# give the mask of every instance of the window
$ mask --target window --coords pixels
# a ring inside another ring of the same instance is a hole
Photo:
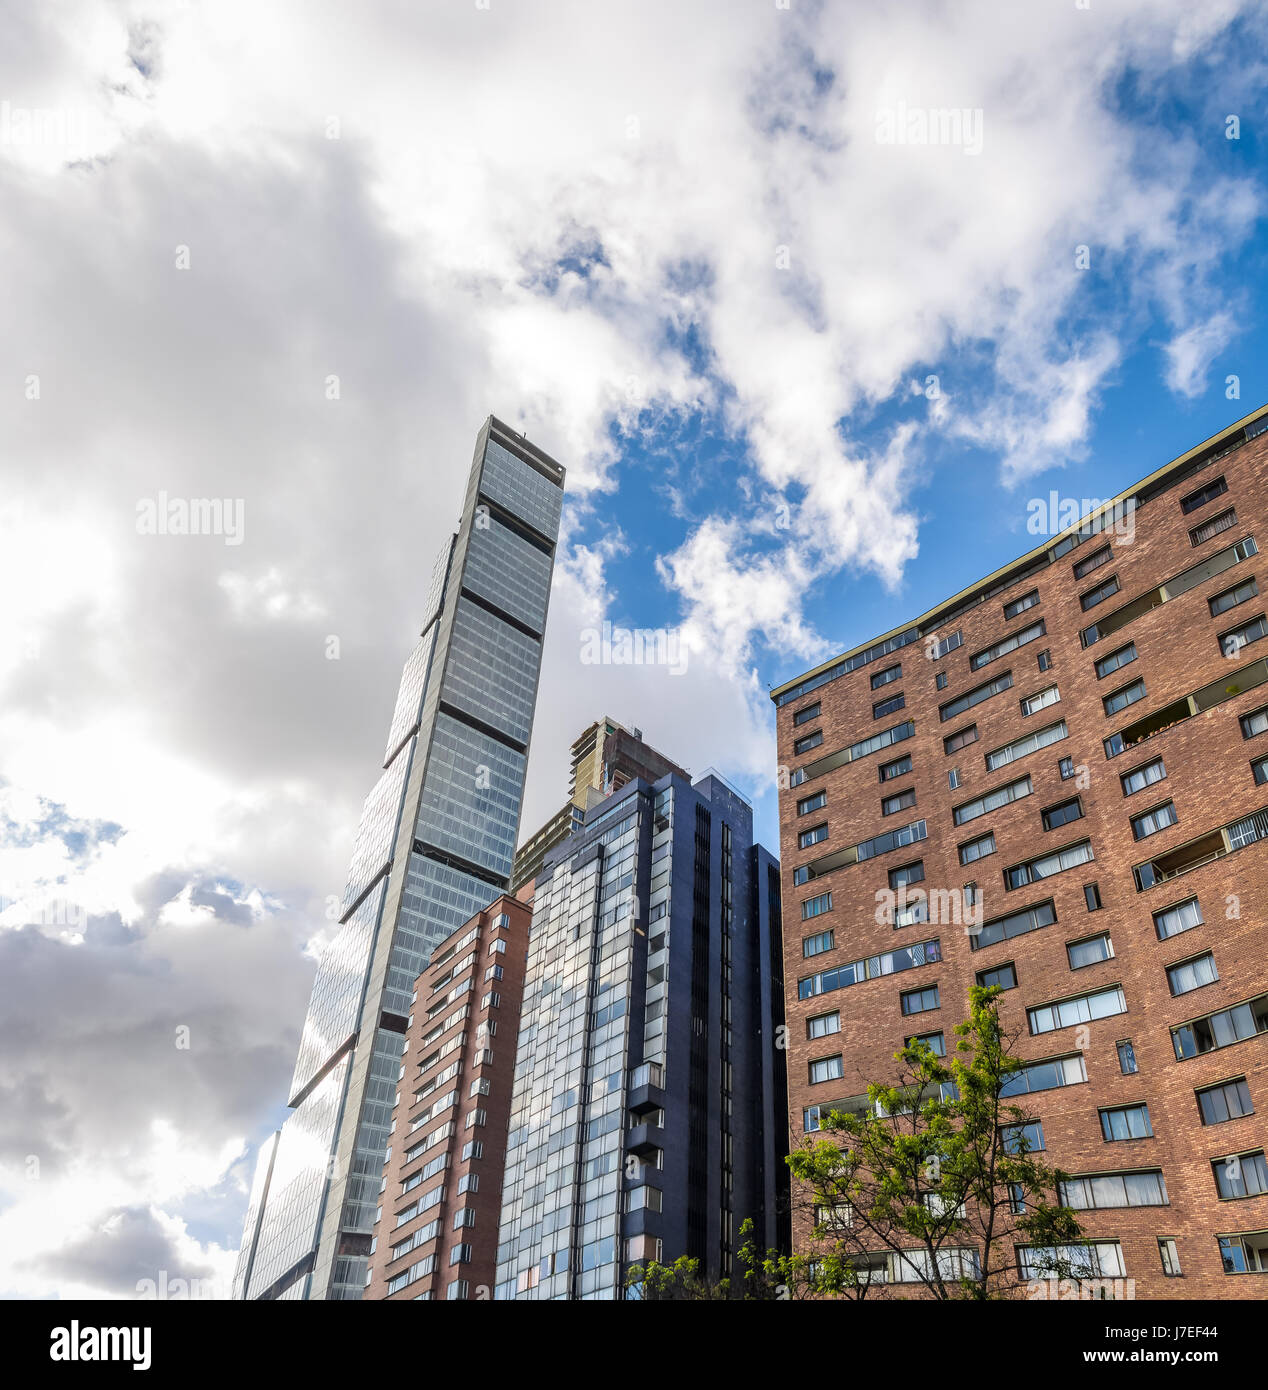
[[[1204,923],[1199,902],[1195,897],[1153,913],[1153,922],[1157,936],[1162,941]]]
[[[961,782],[961,775],[958,768],[952,768],[948,770],[948,781],[949,789],[954,790],[960,786]]]
[[[1072,970],[1113,958],[1114,953],[1109,933],[1101,933],[1097,935],[1067,944],[1066,948],[1069,965]]]
[[[1036,588],[1019,598],[1005,604],[1003,610],[1005,619],[1009,620],[1038,605],[1040,601],[1040,595]]]
[[[1268,783],[1268,755],[1255,760],[1251,764],[1252,770],[1255,783],[1260,784]]]
[[[1143,679],[1138,679],[1102,698],[1102,702],[1105,715],[1110,716],[1146,697],[1146,684]]]
[[[1111,561],[1113,557],[1111,546],[1105,545],[1073,565],[1073,574],[1076,579],[1082,579],[1098,568]]]
[[[957,826],[964,824],[1002,806],[1031,794],[1032,786],[1030,776],[1025,776],[1005,785],[974,800],[963,804],[953,809],[953,820]]]
[[[1041,1121],[1032,1121],[1001,1126],[1000,1134],[1005,1151],[1011,1155],[1043,1151],[1047,1148]]]
[[[482,1141],[471,1141],[464,1145],[461,1156],[462,1161],[475,1160],[482,1158],[483,1152],[483,1146]]]
[[[1218,1194],[1222,1199],[1233,1199],[1261,1195],[1268,1191],[1268,1163],[1262,1150],[1212,1160],[1211,1165]]]
[[[797,804],[797,812],[798,816],[807,814],[823,807],[826,803],[826,792],[821,791],[808,797],[800,799]]]
[[[1225,477],[1221,476],[1181,499],[1182,514],[1188,514],[1228,491]]]
[[[1013,683],[1011,672],[1005,672],[997,678],[976,687],[965,694],[940,706],[939,711],[940,722],[946,722],[955,718],[960,714],[1011,687]]]
[[[1027,717],[1059,702],[1060,698],[1058,687],[1054,685],[1021,700],[1020,705],[1022,716]]]
[[[916,862],[889,871],[888,878],[890,889],[896,891],[911,884],[923,881],[924,875],[923,861]]]
[[[970,949],[980,949],[1043,927],[1057,921],[1053,902],[1049,901],[1019,911],[983,924],[977,932],[970,934]]]
[[[1052,668],[1052,659],[1049,649],[1043,649],[1037,655],[1037,664],[1039,672],[1045,672]]]
[[[1016,989],[1017,981],[1014,963],[1009,962],[999,966],[977,972],[976,977],[977,984],[985,989],[997,985],[1003,990]]]
[[[1073,757],[1064,757],[1059,760],[1058,765],[1059,774],[1062,780],[1069,780],[1075,776],[1076,769]]]
[[[1261,995],[1247,1002],[1211,1014],[1171,1029],[1174,1053],[1179,1061],[1229,1046],[1268,1030],[1268,995]]]
[[[873,675],[870,680],[871,688],[875,690],[902,677],[902,670],[901,663],[889,667]]]
[[[1208,602],[1212,618],[1257,596],[1259,592],[1255,578],[1251,578],[1242,583],[1210,598]]]
[[[823,685],[893,652],[920,638],[919,628],[909,628],[902,633],[854,654],[846,658],[827,669],[807,678],[796,685],[779,693],[776,704],[780,707],[789,704]]]
[[[1212,1125],[1243,1117],[1254,1113],[1248,1086],[1244,1076],[1200,1090],[1196,1093],[1203,1125]]]
[[[1081,595],[1079,600],[1081,607],[1085,612],[1097,606],[1119,591],[1119,578],[1115,575],[1110,577],[1099,585]]]
[[[900,994],[901,1011],[905,1015],[912,1015],[940,1008],[939,986],[935,985],[921,990],[906,991]]]
[[[1158,1237],[1158,1245],[1163,1273],[1168,1277],[1180,1277],[1182,1273],[1178,1253],[1177,1243],[1174,1238]]]
[[[1159,806],[1131,818],[1131,825],[1134,837],[1138,840],[1146,838],[1176,823],[1178,819],[1173,803],[1169,801]]]
[[[1189,534],[1191,545],[1196,547],[1235,526],[1238,521],[1235,508],[1229,508],[1190,530]]]
[[[976,725],[971,725],[944,739],[944,752],[948,755],[978,740],[978,731]]]
[[[793,726],[800,726],[819,716],[822,707],[818,701],[797,711],[793,717]]]
[[[1239,722],[1243,738],[1248,739],[1268,731],[1268,706],[1249,713],[1241,717]]]
[[[948,683],[948,677],[946,672],[940,672],[936,674],[935,683],[936,690],[940,691],[946,688]]]
[[[1017,1246],[1020,1276],[1024,1279],[1051,1278],[1058,1270],[1069,1269],[1075,1279],[1124,1278],[1125,1270],[1120,1244],[1116,1241],[1100,1241],[1083,1244],[1070,1244],[1051,1247]]]
[[[1094,912],[1100,910],[1103,906],[1098,884],[1094,882],[1084,885],[1085,902],[1088,912]]]
[[[1109,1143],[1149,1137],[1153,1135],[1147,1103],[1100,1109],[1099,1114],[1103,1137]]]
[[[1010,866],[1004,870],[1005,888],[1011,891],[1053,876],[1094,859],[1094,854],[1089,840],[1084,840],[1020,864]]]
[[[1226,1275],[1268,1271],[1268,1231],[1218,1237],[1223,1270]]]
[[[1138,652],[1134,642],[1131,642],[1095,662],[1095,668],[1097,679],[1103,679],[1137,660]]]
[[[1206,952],[1201,955],[1167,968],[1168,983],[1173,996],[1187,993],[1217,981],[1219,977],[1212,953]]]
[[[809,1062],[809,1080],[811,1084],[817,1084],[831,1080],[840,1079],[843,1075],[842,1055],[838,1054],[831,1057],[816,1060]]]
[[[986,754],[985,762],[988,770],[993,771],[1067,737],[1068,730],[1064,720],[1005,745]]]
[[[878,978],[941,961],[939,939],[917,943],[831,969],[822,971],[798,981],[798,998],[804,999],[854,985],[868,979]]]
[[[1138,1073],[1138,1065],[1132,1042],[1128,1040],[1121,1040],[1116,1043],[1116,1049],[1121,1073],[1125,1075]]]
[[[1087,1082],[1086,1070],[1082,1054],[1077,1054],[1026,1064],[1004,1080],[999,1092],[1001,1096],[1033,1093]]]
[[[1120,781],[1124,796],[1130,796],[1166,778],[1167,774],[1163,759],[1159,757],[1122,775]]]
[[[1048,831],[1058,828],[1083,817],[1083,811],[1080,798],[1075,797],[1043,810],[1041,814],[1041,819],[1044,831]]]
[[[822,823],[816,826],[801,832],[799,836],[799,845],[800,849],[806,849],[827,839],[829,835],[828,823]]]
[[[959,857],[961,865],[967,865],[996,852],[996,847],[993,833],[988,833],[959,846]]]
[[[1030,1032],[1036,1035],[1112,1016],[1126,1012],[1125,996],[1121,987],[1115,986],[1053,1003],[1028,1009],[1027,1014]]]
[[[970,658],[970,669],[975,671],[1009,653],[1045,635],[1047,630],[1043,619],[1025,628],[981,651]]]
[[[916,805],[916,794],[914,789],[909,788],[900,793],[883,799],[881,805],[882,815],[887,816]]]
[[[905,696],[901,692],[887,699],[873,704],[872,715],[873,719],[885,717],[905,707]]]
[[[833,932],[829,930],[807,937],[803,939],[803,958],[808,958],[833,948]]]
[[[945,638],[939,640],[935,646],[927,654],[930,660],[938,660],[963,645],[963,632],[958,631]]]
[[[1262,614],[1237,628],[1223,634],[1219,638],[1220,649],[1225,656],[1235,659],[1244,647],[1263,638],[1268,631],[1268,624]]]
[[[1130,1207],[1164,1206],[1169,1204],[1164,1179],[1160,1170],[1141,1169],[1117,1174],[1104,1174],[1072,1178],[1058,1185],[1062,1204],[1074,1210],[1112,1209]]]
[[[823,740],[823,734],[821,730],[816,731],[795,741],[794,754],[802,754],[822,744]]]
[[[927,838],[927,826],[925,820],[919,820],[905,826],[872,838],[855,846],[857,862],[862,862],[901,847],[905,847],[923,840]]]
[[[803,921],[807,920],[831,910],[832,904],[832,896],[831,891],[801,902],[801,916]]]
[[[813,1039],[838,1033],[840,1029],[840,1012],[834,1011],[829,1013],[818,1015],[807,1020],[807,1028],[808,1038]]]
[[[912,768],[912,759],[910,755],[906,755],[900,758],[881,765],[879,769],[879,780],[883,782],[895,779],[910,772]]]

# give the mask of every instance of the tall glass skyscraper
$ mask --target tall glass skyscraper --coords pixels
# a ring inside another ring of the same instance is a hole
[[[730,1272],[743,1219],[752,1217],[761,1246],[785,1243],[786,1082],[778,1038],[783,1019],[778,861],[753,841],[751,807],[713,773],[690,781],[676,772],[650,783],[637,778],[587,813],[584,826],[547,855],[536,885],[508,1137],[497,1263],[495,1299],[620,1299],[630,1263],[693,1256],[712,1278]]]
[[[363,1291],[413,985],[437,943],[508,888],[517,834],[565,477],[562,467],[490,415],[479,435],[459,529],[443,548],[433,570],[421,638],[406,662],[378,781],[366,800],[354,846],[338,933],[326,949],[317,972],[289,1097],[292,1113],[260,1154],[234,1284],[235,1299],[359,1299]]]

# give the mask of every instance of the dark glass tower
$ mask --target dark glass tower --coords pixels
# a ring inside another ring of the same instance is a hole
[[[437,943],[507,890],[514,856],[564,484],[564,469],[492,416],[479,433],[459,529],[443,549],[434,567],[420,640],[405,665],[380,775],[363,808],[344,895],[340,929],[319,964],[289,1097],[292,1114],[261,1152],[234,1282],[234,1298],[360,1299],[366,1273],[413,985]]]

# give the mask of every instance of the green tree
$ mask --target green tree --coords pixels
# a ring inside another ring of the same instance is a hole
[[[626,1286],[629,1296],[646,1301],[720,1301],[727,1300],[778,1301],[807,1298],[821,1291],[815,1260],[809,1255],[786,1255],[773,1248],[761,1251],[756,1243],[753,1220],[745,1219],[740,1228],[741,1244],[737,1252],[733,1277],[712,1281],[701,1274],[698,1260],[683,1255],[670,1266],[651,1261],[633,1265],[627,1273]]]
[[[831,1112],[788,1160],[796,1185],[814,1207],[814,1249],[810,1275],[818,1290],[858,1298],[920,1288],[937,1299],[987,1299],[1018,1296],[1024,1288],[1017,1276],[1015,1244],[1031,1245],[1031,1271],[1044,1277],[1067,1278],[1078,1271],[1057,1248],[1077,1241],[1081,1230],[1071,1210],[1060,1203],[1060,1185],[1067,1175],[1047,1165],[1030,1144],[1025,1127],[1035,1118],[1010,1101],[1011,1083],[1024,1064],[1010,1052],[1014,1038],[1005,1034],[998,1015],[999,988],[971,989],[969,1020],[957,1026],[954,1055],[942,1059],[925,1043],[912,1040],[895,1057],[901,1066],[894,1084],[870,1084],[857,1113]]]

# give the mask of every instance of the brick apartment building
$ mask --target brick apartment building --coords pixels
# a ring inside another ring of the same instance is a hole
[[[492,1298],[507,1131],[532,905],[503,894],[440,943],[417,982],[414,1007],[404,1039],[403,1059],[365,1295],[367,1299],[448,1300]]]
[[[912,1035],[942,1035],[949,1052],[974,982],[1004,984],[1000,1013],[1028,1064],[1021,1103],[1040,1118],[1046,1159],[1073,1176],[1065,1199],[1079,1211],[1090,1271],[1134,1280],[1137,1298],[1262,1298],[1268,1295],[1268,933],[1268,641],[1268,558],[1268,407],[1154,472],[1127,493],[921,617],[775,690],[779,764],[791,774],[780,796],[791,1141],[795,1146],[829,1109],[857,1105],[868,1083],[894,1077],[893,1053]],[[977,930],[932,909],[967,887]],[[891,923],[875,916],[891,891],[898,906]]]

